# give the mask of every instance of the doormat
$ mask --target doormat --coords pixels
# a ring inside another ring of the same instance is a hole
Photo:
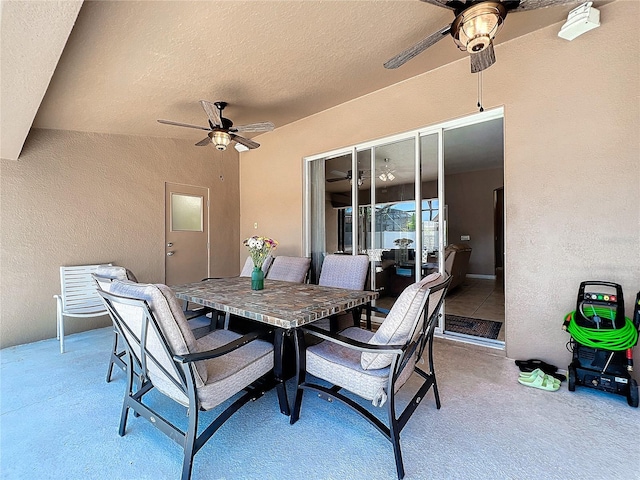
[[[497,339],[503,323],[494,321],[446,314],[445,317],[445,331],[447,331],[469,335],[492,339]]]

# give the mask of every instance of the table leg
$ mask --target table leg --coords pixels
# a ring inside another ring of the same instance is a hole
[[[286,334],[286,330],[281,328],[276,328],[274,336],[274,375],[281,413],[288,416],[290,415],[290,410],[283,371],[284,345],[284,338]]]

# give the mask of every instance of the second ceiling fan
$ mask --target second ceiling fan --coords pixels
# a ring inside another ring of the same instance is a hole
[[[454,21],[387,61],[383,67],[390,69],[398,68],[449,34],[453,37],[456,45],[462,50],[470,53],[471,73],[477,73],[491,66],[495,61],[495,55],[493,47],[493,39],[502,25],[508,13],[531,10],[557,5],[575,4],[577,0],[420,0],[427,3],[452,10],[455,15]]]
[[[270,122],[261,122],[238,126],[234,126],[233,122],[227,118],[223,117],[223,111],[227,104],[226,102],[220,101],[212,103],[201,99],[200,103],[208,117],[209,127],[204,127],[166,120],[158,120],[159,123],[203,130],[208,131],[208,136],[194,145],[199,146],[204,146],[212,144],[220,151],[225,150],[232,140],[250,149],[258,148],[260,144],[254,141],[238,135],[239,132],[265,132],[274,130],[274,124]]]

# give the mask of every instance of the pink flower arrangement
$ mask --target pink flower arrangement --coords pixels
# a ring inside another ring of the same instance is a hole
[[[277,247],[278,243],[277,241],[267,237],[253,236],[244,240],[243,243],[249,250],[249,254],[251,257],[255,267],[261,268],[268,255]]]

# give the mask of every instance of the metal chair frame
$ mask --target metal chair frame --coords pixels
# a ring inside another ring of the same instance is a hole
[[[264,395],[265,389],[261,382],[257,381],[245,388],[245,393],[234,401],[223,411],[198,435],[198,421],[201,408],[198,398],[195,380],[195,362],[220,357],[264,336],[256,332],[245,335],[221,347],[209,351],[184,355],[175,355],[170,352],[166,339],[146,301],[116,295],[101,290],[97,293],[102,297],[120,335],[125,341],[125,348],[127,360],[127,388],[124,398],[118,435],[124,436],[128,417],[129,409],[133,410],[135,416],[142,416],[184,449],[184,455],[181,480],[190,480],[195,455],[215,432],[238,410],[245,404]],[[188,427],[186,431],[180,429],[143,402],[143,397],[154,388],[148,373],[148,363],[152,362],[188,397]],[[141,308],[145,311],[140,338],[123,320],[114,306],[117,303]],[[159,360],[145,348],[150,328],[162,341],[164,353],[174,360],[174,375],[167,371]],[[136,373],[129,366],[138,365],[140,371]],[[139,379],[134,388],[134,375]],[[139,356],[134,354],[137,348],[141,352]],[[130,339],[134,339],[135,345],[131,345]]]
[[[299,419],[304,390],[316,391],[320,397],[330,401],[335,400],[339,401],[359,414],[370,423],[388,440],[392,443],[398,478],[402,479],[405,475],[400,443],[400,433],[428,391],[432,386],[437,409],[441,406],[434,366],[432,349],[434,332],[437,320],[441,315],[441,308],[451,277],[432,288],[422,301],[421,314],[425,318],[415,327],[420,329],[419,335],[412,341],[414,334],[409,336],[409,341],[402,345],[374,345],[357,341],[339,334],[320,329],[311,325],[302,327],[298,330],[351,349],[361,352],[392,354],[393,358],[391,363],[387,389],[388,398],[386,405],[388,426],[370,411],[341,392],[343,388],[337,385],[329,387],[306,380],[306,353],[303,334],[297,333],[294,337],[298,370],[297,375],[297,390],[290,421],[292,425]],[[413,370],[423,378],[423,383],[402,412],[396,415],[395,394],[395,383],[413,356],[417,352],[417,360],[421,358],[427,345],[428,371],[424,371],[416,365]],[[430,316],[428,303],[430,294],[444,290]]]

